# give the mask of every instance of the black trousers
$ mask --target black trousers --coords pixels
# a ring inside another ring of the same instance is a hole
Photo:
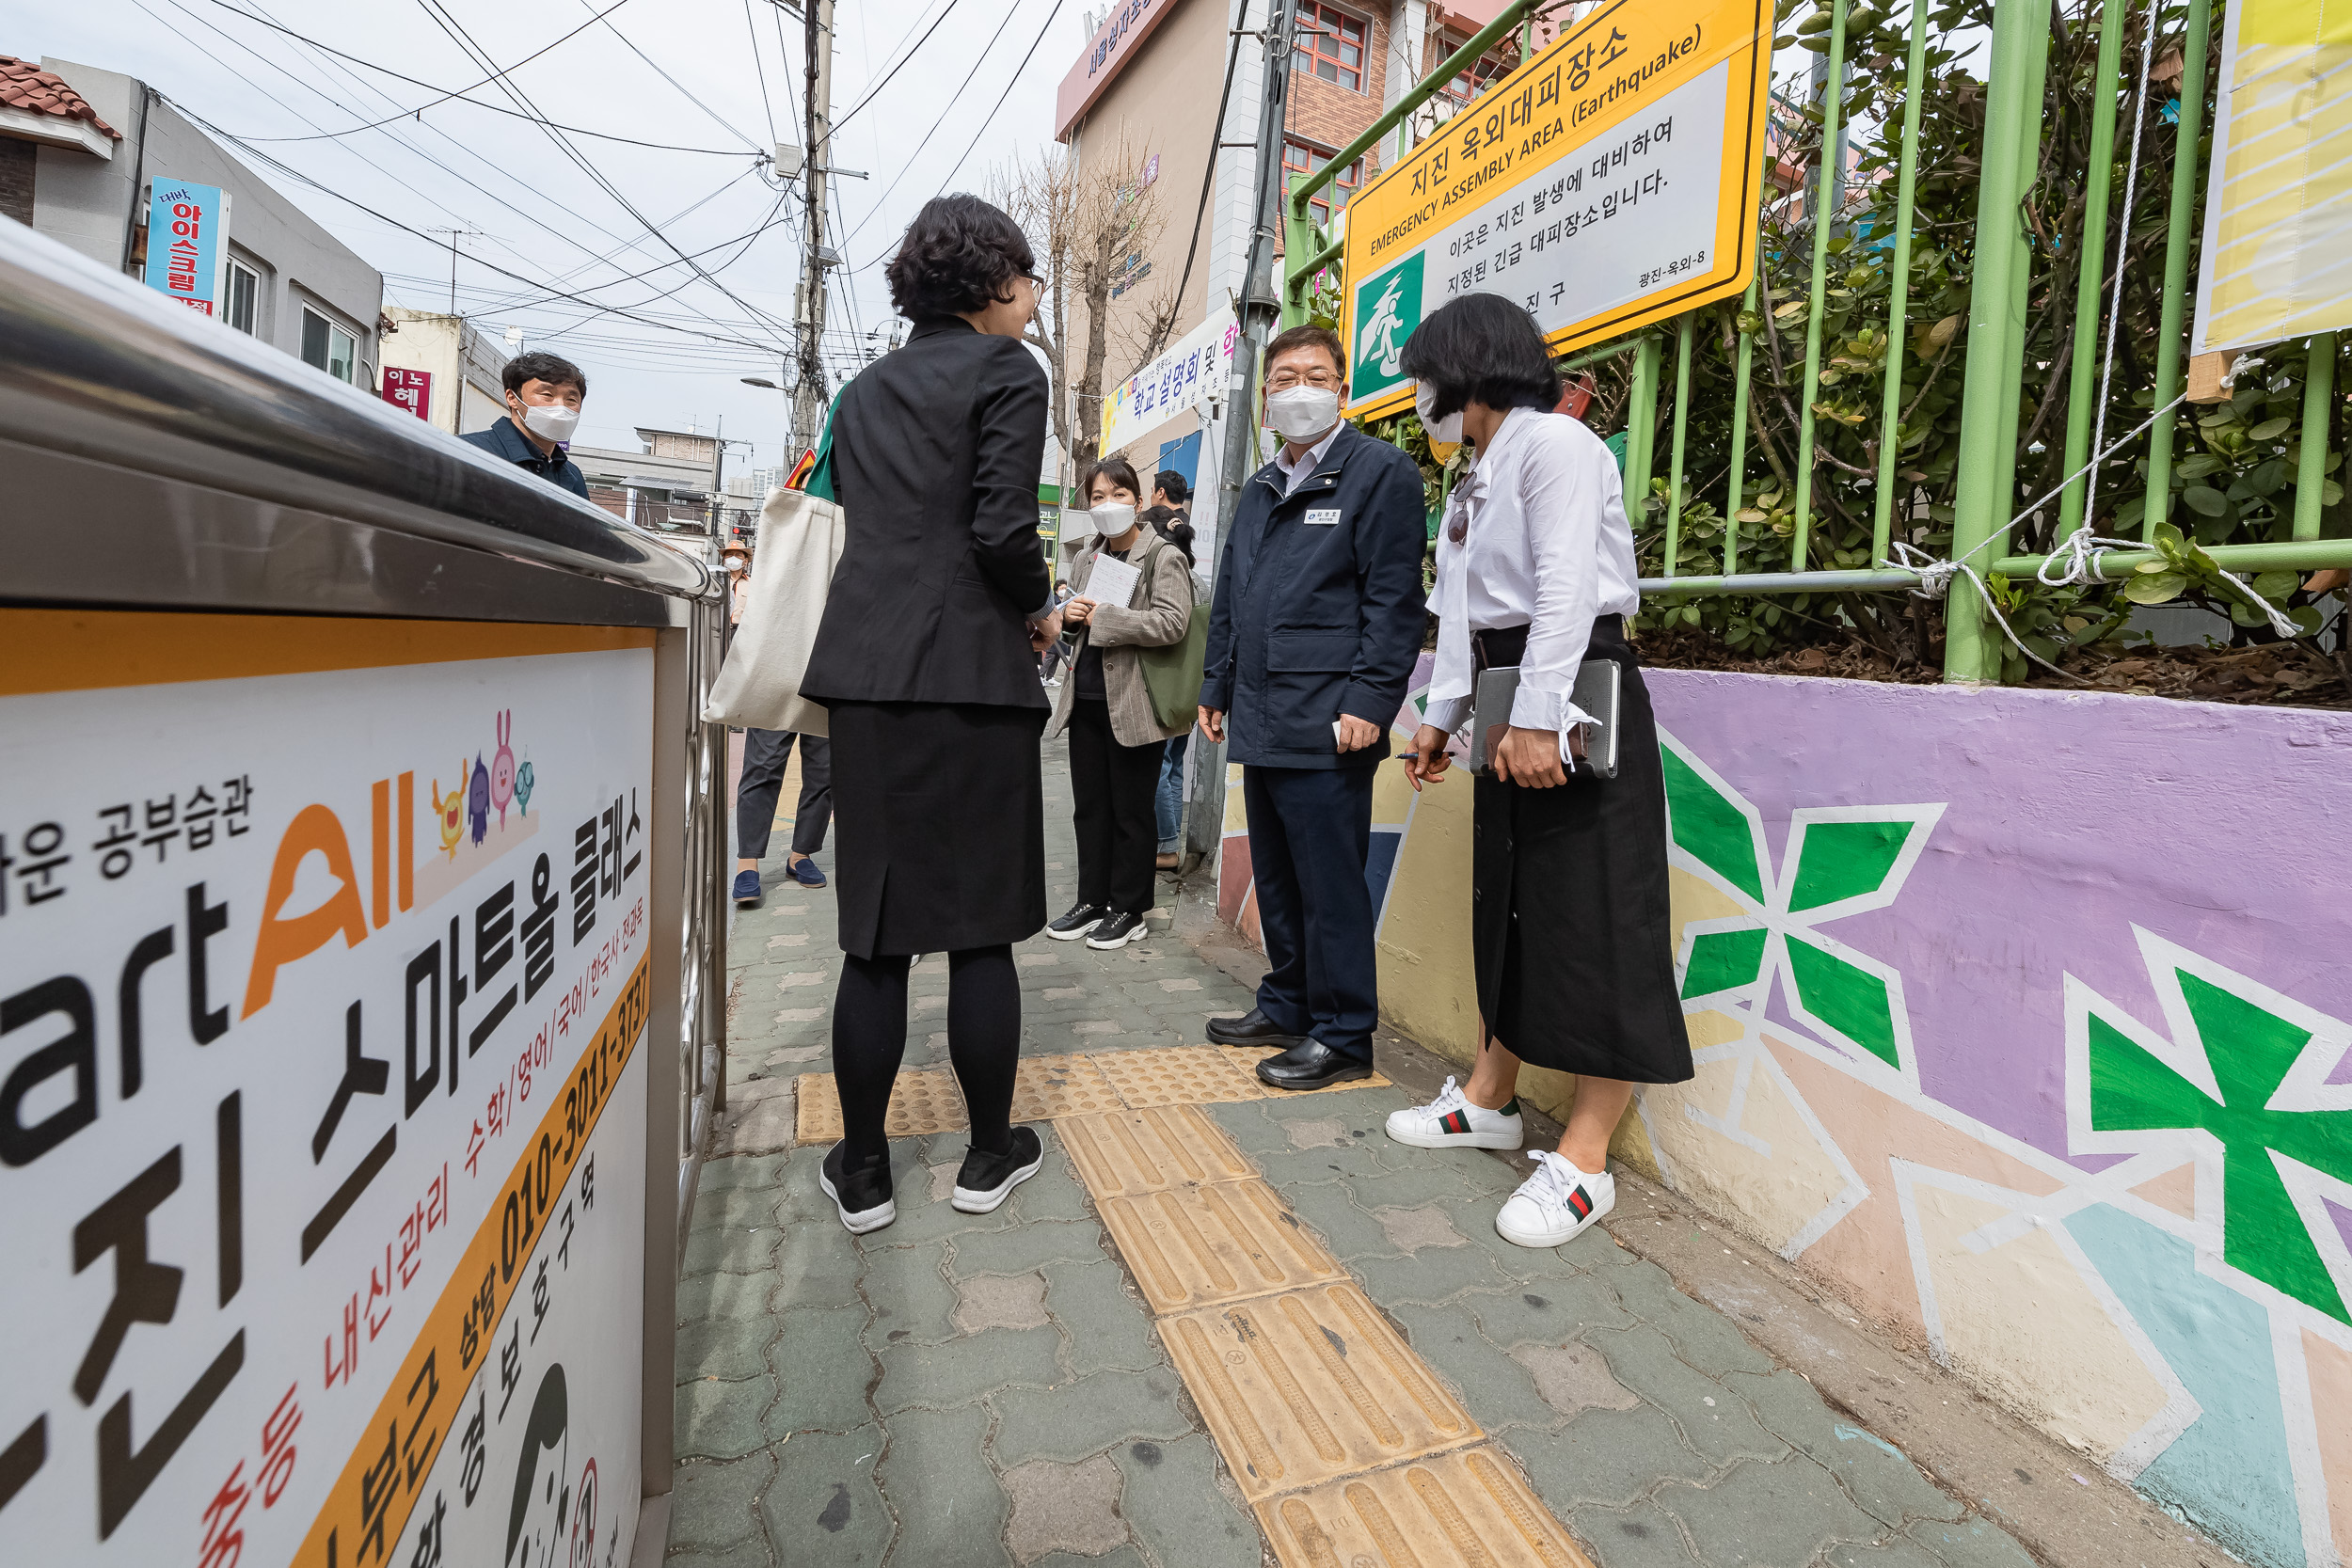
[[[791,849],[797,855],[811,855],[822,847],[832,813],[831,745],[827,737],[754,728],[746,730],[744,763],[738,794],[738,852],[740,859],[762,860],[767,851],[787,765],[796,738],[802,745],[803,780],[793,824]]]
[[[1111,728],[1105,702],[1075,698],[1067,732],[1078,861],[1078,902],[1142,915],[1153,908],[1157,841],[1155,797],[1165,741],[1132,747],[1120,744]]]

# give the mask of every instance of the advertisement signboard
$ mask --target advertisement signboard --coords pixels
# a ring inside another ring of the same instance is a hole
[[[2225,8],[2193,343],[2195,353],[2249,347],[2352,325],[2352,281],[2342,262],[2352,240],[2352,175],[2337,150],[2352,127],[2352,99],[2343,91],[2352,62],[2344,21],[2307,0],[2244,0]]]
[[[382,371],[382,396],[385,401],[405,408],[421,420],[431,420],[432,372],[386,365]]]
[[[1219,310],[1133,374],[1112,388],[1103,400],[1101,449],[1104,453],[1117,451],[1171,419],[1226,391],[1240,327],[1231,307]]]
[[[246,1565],[607,1564],[627,1560],[638,1506],[650,883],[652,634],[607,628],[320,618],[0,610],[0,1562]]]
[[[1772,9],[1769,0],[1706,0],[1670,8],[1614,0],[1486,91],[1349,202],[1343,255],[1347,297],[1342,324],[1351,366],[1349,416],[1382,414],[1409,406],[1412,386],[1398,362],[1404,343],[1424,316],[1465,292],[1492,293],[1522,303],[1559,353],[1743,292],[1752,274],[1768,100]]]
[[[218,313],[225,263],[230,197],[215,186],[156,180],[151,188],[145,280],[149,285],[210,316]]]

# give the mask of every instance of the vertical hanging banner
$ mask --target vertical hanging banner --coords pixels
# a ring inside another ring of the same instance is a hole
[[[2352,242],[2352,166],[2341,153],[2352,119],[2352,19],[2304,0],[2241,0],[2225,10],[2193,341],[2194,353],[2252,346],[2352,325],[2352,276],[2343,263]]]
[[[1464,293],[1491,293],[1522,304],[1559,353],[1743,292],[1753,272],[1771,63],[1771,0],[1704,0],[1671,8],[1614,0],[1471,102],[1349,202],[1343,257],[1352,418],[1408,407],[1413,388],[1399,364],[1403,345],[1425,315]]]
[[[643,1274],[653,669],[651,633],[602,627],[0,610],[0,1562],[406,1568],[626,1562],[637,1515]]]
[[[219,187],[157,180],[151,189],[145,280],[151,286],[210,316],[219,313],[230,198]]]
[[[385,401],[405,408],[421,420],[431,420],[432,372],[389,366],[382,370],[382,396]]]

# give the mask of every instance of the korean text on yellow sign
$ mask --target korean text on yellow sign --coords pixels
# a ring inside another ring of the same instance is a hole
[[[1771,8],[1767,0],[1710,0],[1669,8],[1616,0],[1480,96],[1354,199],[1349,208],[1344,256],[1352,415],[1382,413],[1406,405],[1412,388],[1400,365],[1402,346],[1423,317],[1464,293],[1491,293],[1521,302],[1558,351],[1606,339],[1745,289],[1752,271],[1770,68]]]

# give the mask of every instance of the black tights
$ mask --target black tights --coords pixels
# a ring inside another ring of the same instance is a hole
[[[836,994],[833,1033],[834,1073],[843,1113],[847,1159],[852,1163],[886,1154],[885,1117],[888,1099],[902,1061],[907,1036],[909,957],[901,955],[863,958],[847,954]],[[1000,1154],[1009,1148],[1009,1119],[1021,1031],[1021,996],[1016,966],[1009,944],[949,953],[948,1039],[950,1059],[966,1103],[974,1148]]]

